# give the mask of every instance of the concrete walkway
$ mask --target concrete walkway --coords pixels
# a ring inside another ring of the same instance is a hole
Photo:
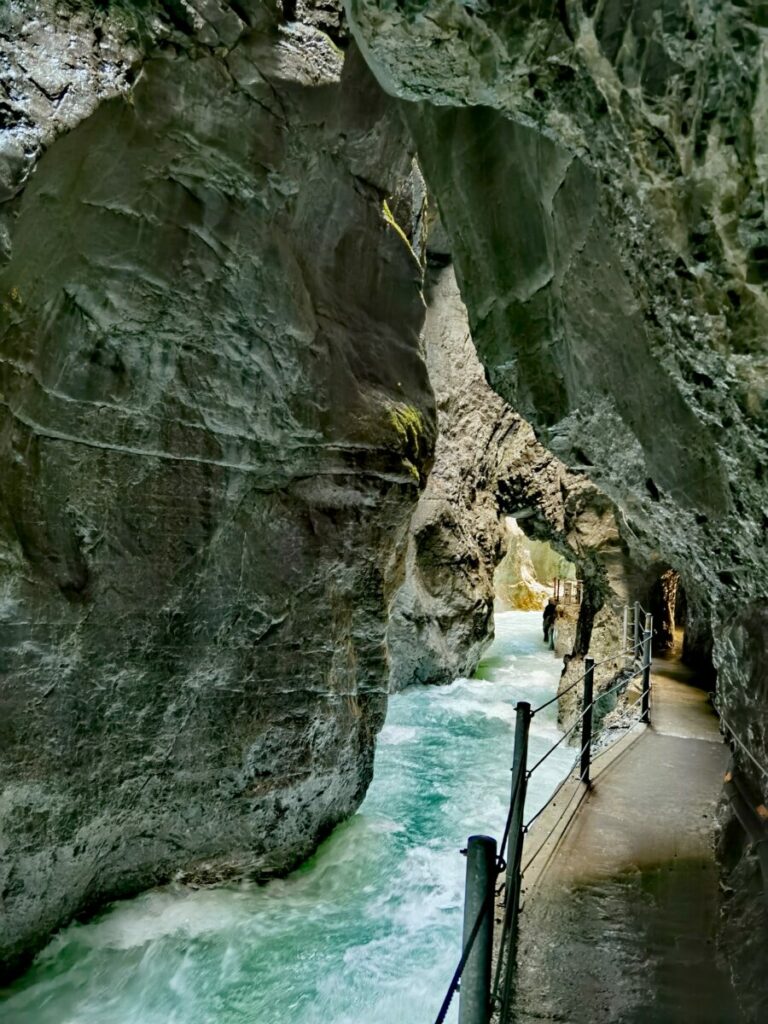
[[[695,686],[689,672],[677,661],[654,661],[652,723],[595,764],[594,785],[562,839],[551,842],[524,877],[524,907],[520,923],[515,1024],[549,1021],[570,1024],[738,1024],[740,1020],[726,976],[716,961],[714,935],[717,913],[717,878],[713,852],[713,823],[728,755],[706,693]],[[524,864],[559,812],[556,807],[550,820],[543,816],[527,840]],[[562,811],[567,794],[557,799]]]

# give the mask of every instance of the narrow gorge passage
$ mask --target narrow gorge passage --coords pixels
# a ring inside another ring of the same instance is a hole
[[[255,1024],[327,1024],[431,1022],[454,969],[460,946],[465,861],[458,853],[472,832],[500,835],[507,810],[515,703],[523,698],[539,703],[555,693],[561,665],[542,644],[539,612],[505,612],[496,615],[496,639],[473,680],[460,679],[447,687],[413,687],[392,697],[387,722],[379,738],[374,781],[359,813],[338,828],[306,865],[292,875],[262,887],[165,888],[116,905],[89,924],[70,926],[52,941],[29,972],[5,994],[3,1024]],[[560,748],[529,791],[529,807],[538,809],[573,763],[573,750]],[[542,753],[558,736],[555,704],[537,719],[531,740],[532,754]]]
[[[3,0],[0,12],[0,980],[0,1024],[295,1024],[432,1020],[459,953],[463,861],[457,852],[472,831],[500,832],[507,796],[514,697],[553,690],[558,657],[568,658],[552,730],[581,716],[585,657],[594,657],[597,693],[611,682],[629,602],[657,618],[654,655],[674,650],[683,626],[682,657],[712,697],[734,742],[734,774],[758,817],[745,827],[714,775],[707,799],[717,805],[715,940],[749,1024],[768,1022],[768,872],[760,864],[768,781],[768,10],[765,0],[535,0]],[[570,583],[551,656],[531,624],[470,683],[491,634],[497,564],[509,608],[540,608],[554,579]],[[507,517],[567,563],[511,578]],[[609,899],[587,955],[611,928],[643,933],[644,909],[620,920]],[[631,719],[622,703],[594,721],[616,734]],[[590,1024],[612,996],[596,991],[579,1002]],[[616,836],[634,820],[619,807]],[[401,691],[418,681],[448,689]]]

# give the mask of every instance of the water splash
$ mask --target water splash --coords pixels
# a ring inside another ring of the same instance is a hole
[[[290,1024],[426,1024],[433,1019],[460,953],[464,861],[458,852],[472,832],[502,833],[509,795],[514,705],[517,700],[543,701],[555,692],[560,666],[541,642],[539,613],[508,612],[496,615],[496,640],[475,678],[439,688],[417,687],[393,696],[378,746],[374,782],[359,813],[335,830],[308,863],[289,877],[264,886],[238,885],[199,890],[170,886],[115,905],[90,923],[72,925],[55,937],[23,978],[6,992],[0,1015],[5,1024]],[[534,777],[529,790],[529,814],[540,806],[573,762],[573,750],[560,748]],[[533,720],[530,755],[536,759],[558,735],[554,706]]]

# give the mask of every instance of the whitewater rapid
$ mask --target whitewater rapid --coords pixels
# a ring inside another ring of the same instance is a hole
[[[242,884],[197,890],[173,885],[112,906],[88,924],[73,924],[53,939],[23,978],[3,993],[0,1015],[3,1024],[361,1024],[431,1024],[460,954],[464,860],[459,851],[471,833],[501,834],[508,805],[515,702],[524,698],[538,704],[555,693],[561,665],[541,641],[540,613],[509,612],[496,615],[496,639],[473,680],[461,679],[446,687],[415,687],[391,697],[387,720],[378,742],[373,783],[359,812],[335,831],[308,863],[289,877],[260,886]],[[573,751],[563,744],[530,781],[528,815],[540,807],[573,763]],[[533,720],[530,757],[537,758],[558,736],[555,704]]]

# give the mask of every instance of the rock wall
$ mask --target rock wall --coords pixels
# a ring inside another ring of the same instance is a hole
[[[213,879],[246,871],[262,878],[288,869],[358,805],[371,778],[374,740],[387,704],[386,614],[402,571],[407,525],[431,459],[435,405],[421,351],[421,267],[383,209],[388,196],[402,193],[411,172],[410,144],[399,116],[352,47],[345,57],[326,34],[299,21],[283,25],[272,3],[197,1],[181,4],[10,3],[2,11],[0,78],[7,124],[2,143],[4,266],[0,272],[0,773],[4,785],[0,811],[0,963],[10,973],[71,915],[173,876]]]
[[[421,270],[391,211],[409,203],[412,143],[439,208],[469,320],[458,336],[476,345],[493,388],[538,431],[498,405],[485,410],[512,426],[497,450],[459,462],[530,532],[570,552],[588,586],[574,645],[584,652],[600,605],[662,567],[679,571],[688,599],[691,647],[717,665],[719,699],[754,757],[768,765],[763,696],[768,515],[764,467],[768,450],[768,220],[765,209],[767,36],[762,5],[731,0],[568,0],[509,5],[437,0],[347,0],[354,34],[382,85],[401,98],[410,133],[351,48],[334,3],[206,0],[10,1],[0,11],[0,409],[0,548],[2,817],[0,957],[11,967],[72,913],[183,870],[204,877],[285,870],[358,802],[370,777],[373,740],[386,706],[385,616],[403,576],[407,523],[430,463],[435,409],[421,349]],[[462,549],[444,485],[465,486],[451,469],[448,444],[434,474],[435,502],[419,507],[407,556],[414,592],[392,619],[428,653],[399,672],[394,685],[446,672],[441,632],[469,666],[487,638],[489,565],[500,552],[484,497],[487,532]],[[737,923],[756,875],[745,844],[733,833],[726,867],[738,896],[728,905]],[[445,584],[446,553],[470,567],[462,584]],[[747,1010],[764,1018],[765,996],[752,985]],[[739,758],[764,799],[766,782]]]
[[[504,535],[496,499],[496,482],[508,452],[507,437],[519,426],[513,414],[488,387],[470,337],[467,319],[452,267],[430,268],[426,283],[427,310],[424,338],[427,365],[438,408],[438,432],[434,465],[411,522],[406,559],[406,577],[392,605],[387,633],[390,660],[390,687],[393,692],[414,683],[445,683],[472,673],[493,636],[494,570],[504,551]]]
[[[574,672],[592,643],[607,651],[618,647],[622,607],[636,583],[637,572],[629,560],[612,503],[580,473],[571,472],[537,441],[530,426],[489,387],[472,342],[466,310],[458,290],[453,266],[447,261],[438,224],[424,244],[434,260],[427,277],[428,308],[424,336],[427,364],[438,406],[438,437],[433,468],[410,525],[405,580],[393,603],[387,635],[391,661],[390,684],[392,691],[414,683],[444,683],[473,672],[493,635],[494,573],[507,547],[503,516],[518,516],[530,537],[546,542],[575,565],[586,582],[587,597],[577,627],[569,633]],[[607,677],[608,668],[598,674],[598,683]]]
[[[768,266],[766,74],[767,37],[764,4],[707,0],[694,5],[654,0],[548,0],[522,5],[463,4],[455,0],[405,0],[394,8],[384,0],[349,0],[354,30],[383,85],[404,98],[427,183],[438,200],[477,347],[495,389],[533,423],[542,442],[571,467],[580,466],[620,507],[632,556],[638,565],[653,559],[678,571],[697,616],[696,633],[711,636],[720,700],[755,759],[768,767],[765,715],[751,652],[765,642],[756,610],[768,597],[766,456],[768,452]],[[745,987],[744,1004],[752,1019],[765,1019],[768,994]],[[764,799],[766,782],[741,754],[738,763]],[[738,863],[751,878],[745,844]]]

